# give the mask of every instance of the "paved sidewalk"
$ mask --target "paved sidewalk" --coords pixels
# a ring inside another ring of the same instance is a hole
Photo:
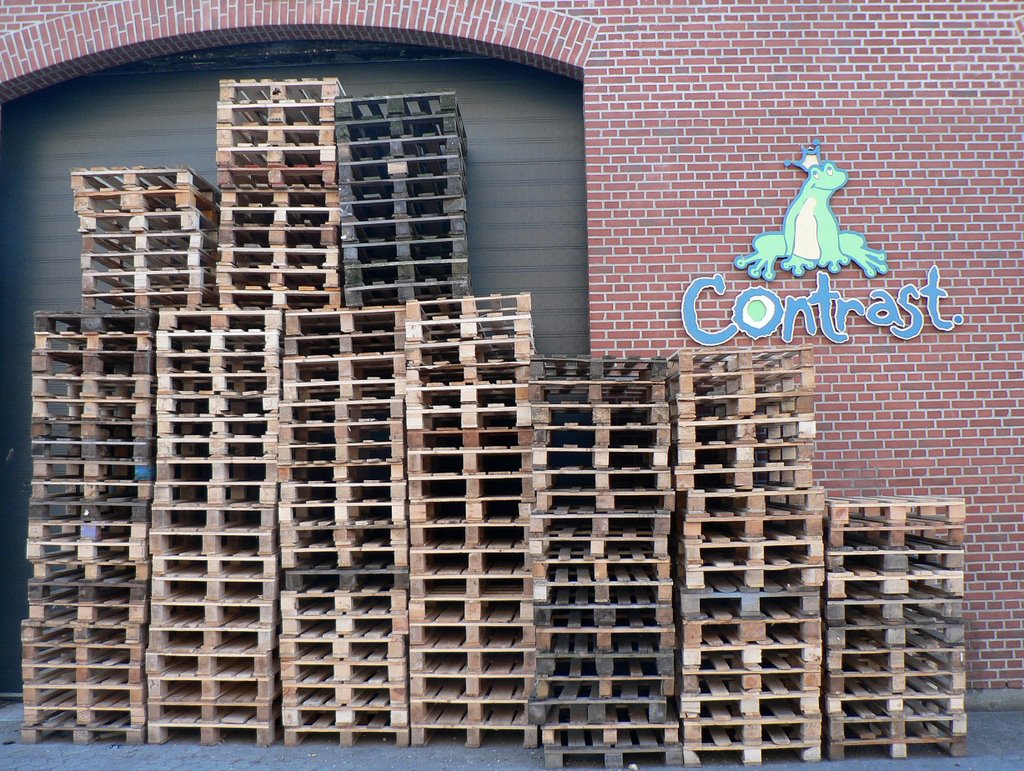
[[[330,769],[351,769],[361,771],[431,771],[438,770],[479,771],[537,771],[544,768],[542,753],[512,745],[468,750],[456,744],[432,745],[424,748],[406,749],[362,745],[347,749],[329,743],[305,744],[296,748],[259,748],[239,743],[226,743],[212,748],[175,742],[160,745],[124,746],[103,744],[80,746],[62,742],[26,745],[20,743],[21,704],[0,705],[0,768],[33,771],[135,771],[139,769],[158,769],[162,771],[199,771],[227,769],[287,769],[291,771]],[[873,752],[838,763],[805,764],[800,762],[766,764],[771,771],[889,771],[944,771],[954,769],[985,771],[1022,771],[1024,767],[1024,712],[973,712],[969,719],[971,756],[964,758],[950,758],[938,752],[921,752],[904,761],[892,761]],[[712,769],[740,769],[744,766],[712,765]]]

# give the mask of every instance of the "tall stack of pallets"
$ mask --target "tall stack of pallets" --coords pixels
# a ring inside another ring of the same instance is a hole
[[[721,755],[755,764],[772,755],[795,751],[805,760],[821,759],[820,695],[822,628],[819,590],[824,581],[823,490],[812,485],[814,371],[811,348],[784,349],[681,352],[671,360],[670,390],[676,487],[679,493],[676,527],[676,551],[681,658],[680,712],[685,763],[692,766]]]
[[[277,659],[279,557],[276,538],[277,462],[280,339],[282,323],[281,311],[161,311],[157,336],[157,465],[150,547],[153,566],[150,637],[146,657],[149,692],[149,742],[162,743],[175,734],[198,732],[202,744],[213,744],[232,736],[253,737],[260,746],[274,742],[279,713]]]
[[[967,719],[964,702],[965,696],[963,594],[965,504],[963,500],[918,497],[829,499],[828,567],[826,608],[827,630],[826,688],[827,743],[830,760],[842,759],[847,749],[883,745],[894,758],[906,757],[912,745],[937,745],[956,757],[967,754]]]
[[[218,216],[213,186],[187,168],[126,167],[74,169],[70,178],[84,243],[81,258],[84,310],[97,310],[104,307],[138,309],[165,307],[194,308],[215,301],[214,270],[216,229]]]
[[[465,135],[454,92],[346,98],[337,100],[338,179],[341,192],[345,305],[355,307],[468,295],[470,291],[466,234]]]
[[[22,625],[25,718],[22,736],[27,743],[61,735],[81,744],[99,740],[142,744],[146,717],[143,659],[146,630],[149,568],[147,533],[152,490],[153,416],[153,354],[152,313],[146,312],[37,313],[33,357],[32,482],[27,553],[34,572],[29,582],[29,617]]]
[[[419,747],[438,735],[455,735],[472,747],[491,737],[521,738],[526,746],[536,746],[536,729],[528,723],[526,705],[534,674],[535,647],[528,545],[532,484],[530,469],[531,430],[527,383],[533,347],[531,307],[528,294],[408,303],[407,310],[407,453],[410,506],[410,696],[412,744]]]
[[[398,746],[408,745],[407,641],[408,631],[408,530],[404,454],[405,332],[404,306],[334,311],[290,311],[285,314],[284,381],[279,452],[281,488],[280,520],[283,566],[281,657],[285,743],[296,744],[309,735],[334,736],[346,747],[363,737],[391,739]]]
[[[680,763],[679,726],[673,705],[675,632],[669,547],[673,494],[668,457],[670,434],[665,360],[643,360],[551,358],[534,360],[529,388],[535,432],[533,459],[537,504],[532,519],[536,614],[538,641],[537,681],[530,707],[530,720],[541,725],[546,764],[558,768],[570,761],[599,759],[610,767],[637,762]]]
[[[222,192],[217,279],[222,308],[337,308],[341,306],[338,236],[338,223],[340,216],[336,161],[334,101],[342,93],[337,79],[221,81],[217,113],[217,156],[218,182]]]

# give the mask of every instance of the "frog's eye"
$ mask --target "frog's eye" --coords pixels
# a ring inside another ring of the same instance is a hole
[[[826,174],[830,176],[834,175],[835,168],[833,165],[829,164],[825,166]]]
[[[821,175],[819,171],[815,170],[816,171],[813,171],[812,175],[814,179],[820,179]]]

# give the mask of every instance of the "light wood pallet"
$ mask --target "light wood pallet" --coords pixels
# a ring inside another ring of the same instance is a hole
[[[219,216],[213,186],[187,168],[151,169],[139,168],[73,170],[72,185],[84,240],[81,259],[83,307],[89,311],[104,307],[149,309],[161,306],[196,307],[214,299],[212,239]]]
[[[336,737],[346,747],[364,738],[373,741],[388,739],[400,747],[408,744],[407,640],[408,626],[408,589],[399,587],[398,573],[347,571],[325,571],[295,575],[288,584],[299,588],[282,592],[282,633],[281,646],[285,744],[293,745],[312,735]]]
[[[128,743],[141,743],[145,724],[145,701],[143,667],[144,624],[119,623],[119,619],[98,619],[94,616],[87,622],[72,622],[59,618],[54,621],[24,620],[22,628],[25,715],[21,739],[31,743],[52,738],[71,738],[76,744],[113,739]]]
[[[200,744],[211,745],[232,737],[252,738],[263,747],[275,741],[279,716],[275,623],[259,627],[248,618],[234,628],[229,624],[215,627],[178,621],[167,626],[152,623],[146,663],[149,690],[148,707],[148,739],[150,743],[163,743],[173,736],[199,734]]]
[[[342,92],[337,80],[324,80],[248,81],[222,81],[218,105],[217,162],[219,183],[224,190],[220,235],[221,253],[217,266],[217,285],[224,308],[340,308],[342,299],[339,271],[338,228],[341,210],[338,206],[336,151],[334,136],[334,101]]]
[[[828,542],[831,547],[842,547],[848,537],[860,542],[865,541],[879,545],[905,546],[909,537],[924,537],[953,546],[962,546],[966,514],[965,502],[961,499],[919,496],[899,498],[830,498],[828,511],[829,531]]]
[[[296,79],[279,80],[265,79],[220,80],[217,120],[218,126],[281,124],[285,126],[317,125],[321,123],[334,123],[334,101],[345,94],[337,79]]]
[[[685,766],[699,766],[706,762],[739,761],[746,765],[759,765],[766,761],[799,759],[805,762],[820,761],[822,756],[821,717],[797,719],[787,714],[776,719],[762,716],[746,720],[723,713],[699,720],[683,721],[683,757]]]
[[[149,741],[161,743],[178,734],[199,734],[201,743],[212,743],[239,734],[265,745],[275,741],[279,717],[276,650],[279,613],[279,561],[276,533],[277,411],[280,386],[279,360],[282,319],[280,311],[161,311],[158,335],[158,387],[157,422],[160,429],[153,529],[150,540],[153,564],[150,636],[146,659],[149,691]]]
[[[963,530],[966,511],[962,500],[926,497],[837,499],[829,502],[827,640],[828,677],[826,682],[827,746],[830,759],[843,759],[848,748],[881,747],[893,758],[907,757],[914,746],[937,746],[958,757],[966,753],[964,638],[962,607],[964,576]]]
[[[497,426],[467,417],[472,405],[424,397],[423,389],[435,388],[448,373],[447,362],[463,360],[483,360],[480,347],[498,333],[507,360],[515,365],[512,375],[525,381],[525,357],[532,349],[528,297],[520,296],[409,303],[406,319],[406,340],[410,358],[407,394],[417,392],[408,419],[410,519],[412,528],[410,555],[410,714],[413,746],[423,745],[439,734],[457,735],[470,746],[508,733],[535,747],[536,731],[526,720],[526,704],[533,678],[535,647],[527,515],[532,494],[529,470],[529,431],[516,430],[516,412],[528,418],[525,390],[511,389],[511,403],[496,410],[507,417],[497,418]],[[489,438],[498,442],[487,450]]]

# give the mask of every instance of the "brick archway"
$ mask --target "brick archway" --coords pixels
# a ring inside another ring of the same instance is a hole
[[[116,65],[161,55],[219,46],[282,40],[343,39],[425,45],[514,61],[581,80],[595,35],[596,25],[564,14],[509,0],[278,0],[211,0],[186,13],[149,0],[122,0],[55,17],[0,37],[0,103],[56,83]]]

